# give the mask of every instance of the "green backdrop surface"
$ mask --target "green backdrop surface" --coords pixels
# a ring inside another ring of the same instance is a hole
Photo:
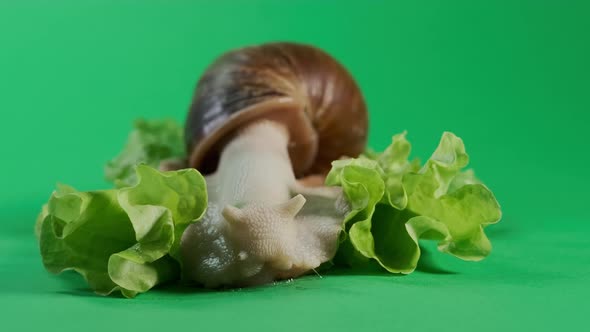
[[[2,149],[0,201],[0,323],[9,330],[216,330],[392,330],[399,329],[464,331],[586,329],[590,294],[590,213],[588,207],[590,179],[590,3],[586,1],[174,1],[93,0],[81,1],[3,0],[0,4],[0,142]],[[240,46],[279,39],[316,44],[331,53],[349,68],[363,89],[370,111],[370,145],[379,150],[387,145],[392,134],[408,129],[414,155],[427,158],[445,129],[463,137],[475,171],[495,193],[504,210],[504,220],[488,229],[495,251],[480,263],[466,263],[430,250],[417,272],[407,276],[362,273],[312,276],[268,287],[221,292],[189,292],[179,289],[154,290],[133,300],[95,296],[76,275],[51,276],[43,269],[32,230],[34,218],[58,181],[86,190],[106,188],[102,173],[103,163],[119,151],[136,117],[184,119],[194,85],[205,67],[222,52]]]

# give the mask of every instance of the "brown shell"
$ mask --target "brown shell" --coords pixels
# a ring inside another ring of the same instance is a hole
[[[320,49],[306,45],[291,43],[270,43],[261,45],[243,48],[228,52],[216,60],[206,71],[198,83],[186,122],[185,137],[190,166],[198,169],[205,174],[215,171],[220,153],[227,142],[242,128],[253,121],[269,119],[284,123],[290,132],[289,152],[295,174],[299,177],[311,174],[324,174],[330,170],[332,161],[343,156],[356,157],[364,150],[367,141],[368,119],[365,101],[358,86],[348,71],[332,57]]]

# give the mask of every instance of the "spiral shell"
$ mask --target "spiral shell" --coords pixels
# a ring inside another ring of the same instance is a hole
[[[225,144],[235,136],[246,124],[265,119],[274,120],[285,124],[290,133],[289,153],[295,175],[299,177],[311,174],[324,174],[331,169],[331,162],[344,156],[357,157],[366,147],[368,128],[368,118],[366,105],[359,87],[349,72],[329,54],[315,47],[301,44],[283,42],[247,47],[231,51],[222,55],[209,67],[198,82],[186,123],[185,136],[189,165],[206,174],[215,171],[220,154]]]

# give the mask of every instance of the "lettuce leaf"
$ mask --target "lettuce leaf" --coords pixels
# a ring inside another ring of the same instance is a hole
[[[119,188],[134,185],[137,181],[135,170],[135,166],[141,163],[157,168],[162,160],[173,159],[182,159],[185,154],[183,139],[183,128],[176,121],[169,119],[155,119],[151,120],[137,119],[134,124],[134,128],[130,134],[126,143],[120,154],[108,162],[105,167],[105,178]]]
[[[381,153],[370,152],[355,159],[334,161],[326,180],[326,185],[341,186],[352,210],[345,218],[345,232],[336,259],[353,266],[363,264],[370,260],[374,260],[387,270],[394,273],[410,273],[415,270],[420,256],[419,240],[437,240],[439,250],[465,260],[481,260],[491,252],[491,244],[484,232],[484,228],[499,221],[501,217],[500,207],[491,191],[476,178],[472,170],[465,170],[469,160],[462,140],[450,132],[444,132],[438,147],[422,167],[418,160],[409,160],[411,147],[404,132],[393,136],[392,144]]]
[[[126,297],[133,297],[159,284],[180,278],[179,244],[181,236],[188,225],[200,219],[207,207],[207,197],[205,179],[194,169],[166,172],[160,172],[146,165],[139,165],[135,167],[138,182],[135,186],[108,190],[81,192],[67,186],[59,186],[40,213],[36,226],[43,264],[47,270],[53,273],[59,273],[65,270],[73,270],[81,274],[96,293],[104,295],[119,291]]]

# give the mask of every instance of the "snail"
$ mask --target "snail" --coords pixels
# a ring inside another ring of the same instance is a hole
[[[186,166],[198,169],[206,178],[209,200],[206,215],[186,230],[181,239],[181,252],[184,277],[206,287],[237,287],[263,284],[277,280],[296,277],[310,272],[335,256],[343,220],[349,208],[340,188],[322,186],[333,160],[345,157],[357,157],[365,149],[368,129],[367,109],[362,93],[350,73],[334,58],[319,48],[298,43],[268,43],[229,51],[212,63],[198,82],[186,121],[185,138],[188,158]]]

